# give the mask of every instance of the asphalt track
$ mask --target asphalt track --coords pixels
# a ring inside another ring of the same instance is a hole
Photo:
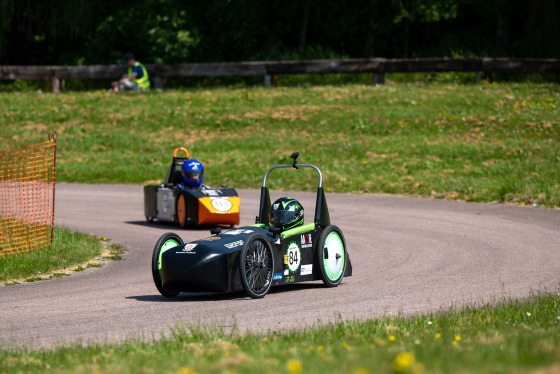
[[[128,248],[124,259],[58,279],[0,287],[0,347],[22,346],[50,347],[70,342],[112,342],[130,338],[159,336],[177,323],[199,322],[262,332],[269,330],[298,329],[315,324],[339,320],[434,311],[465,303],[476,304],[501,300],[505,297],[522,297],[541,290],[558,291],[560,284],[560,210],[377,195],[327,194],[332,224],[338,225],[345,235],[354,270],[353,276],[345,278],[338,288],[327,289],[319,282],[273,288],[264,299],[252,300],[243,293],[204,295],[182,294],[171,301],[160,296],[153,284],[150,267],[153,245],[164,232],[175,231],[186,241],[209,236],[208,230],[187,230],[161,223],[147,224],[143,216],[142,186],[57,184],[55,222],[80,231],[110,238]],[[253,223],[258,209],[259,190],[241,190],[242,225]],[[271,199],[286,195],[293,196],[302,203],[309,218],[314,210],[314,193],[282,193],[274,191]]]

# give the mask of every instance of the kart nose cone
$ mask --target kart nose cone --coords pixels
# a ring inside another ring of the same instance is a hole
[[[227,272],[227,255],[215,249],[209,248],[198,248],[202,246],[200,244],[191,250],[183,250],[184,245],[177,250],[167,251],[162,255],[162,287],[166,290],[177,292],[224,292],[228,291]]]

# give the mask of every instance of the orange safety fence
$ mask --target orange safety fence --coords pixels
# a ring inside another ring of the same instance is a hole
[[[54,216],[54,202],[56,171],[56,132],[46,142],[12,149],[0,150],[0,256],[31,251],[42,248],[52,243]]]

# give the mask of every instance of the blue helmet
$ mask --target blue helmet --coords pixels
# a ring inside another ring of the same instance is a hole
[[[202,184],[204,171],[203,166],[199,161],[192,159],[187,159],[182,165],[182,178],[184,182],[187,186],[194,187],[198,187]]]

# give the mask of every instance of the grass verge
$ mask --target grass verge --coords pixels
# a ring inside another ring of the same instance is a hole
[[[0,351],[2,371],[8,373],[24,372],[123,373],[279,373],[422,373],[426,372],[453,373],[488,372],[492,373],[557,372],[560,367],[560,294],[543,294],[523,300],[507,300],[494,306],[466,307],[426,315],[410,317],[382,318],[376,320],[339,322],[333,325],[320,325],[305,330],[261,335],[236,331],[226,332],[217,328],[207,328],[195,325],[174,327],[170,336],[149,342],[129,341],[122,344],[91,345],[84,349],[81,345],[61,347],[45,351],[22,349]]]
[[[188,146],[192,157],[203,162],[206,168],[205,183],[218,186],[223,183],[238,188],[258,188],[265,170],[273,164],[289,162],[290,153],[299,150],[302,162],[317,164],[323,172],[325,186],[329,192],[356,192],[391,193],[475,201],[491,201],[560,206],[560,85],[517,83],[495,84],[397,83],[393,81],[383,86],[351,85],[330,86],[213,88],[117,95],[100,92],[41,94],[30,92],[0,93],[3,110],[0,114],[0,138],[5,139],[3,147],[14,147],[46,140],[46,132],[58,130],[57,181],[100,183],[143,183],[160,181],[164,178],[174,147]],[[315,177],[310,170],[295,178],[280,174],[270,180],[270,188],[296,190],[313,186]]]
[[[100,238],[86,234],[71,231],[66,228],[54,227],[53,244],[44,248],[25,253],[0,256],[0,283],[7,285],[22,282],[32,282],[40,280],[65,276],[74,271],[81,271],[89,267],[98,267],[100,262],[105,260],[120,259],[123,251],[123,247],[112,243],[104,238]]]

